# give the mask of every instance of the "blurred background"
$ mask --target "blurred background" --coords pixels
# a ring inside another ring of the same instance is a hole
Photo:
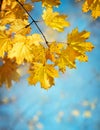
[[[71,70],[67,68],[66,73],[60,75],[59,79],[55,79],[55,86],[54,86],[48,90],[41,89],[39,83],[35,86],[29,86],[27,82],[27,75],[24,73],[27,68],[25,65],[22,72],[22,77],[19,83],[13,83],[13,87],[9,90],[7,90],[4,85],[0,90],[0,130],[100,130],[100,18],[94,21],[91,17],[91,13],[82,13],[81,6],[82,8],[82,3],[77,3],[73,0],[61,0],[62,3],[59,8],[54,9],[62,13],[68,14],[68,19],[71,24],[70,28],[65,29],[65,32],[60,34],[59,41],[63,41],[66,40],[66,36],[68,32],[69,32],[76,27],[78,27],[79,31],[86,30],[91,32],[91,36],[89,40],[95,45],[95,49],[91,53],[87,53],[89,60],[87,63],[82,63],[76,62],[77,66],[77,69],[73,69]],[[40,22],[39,25],[49,40],[58,39],[59,34],[56,32],[49,29],[45,27],[45,25]],[[41,20],[41,13],[42,9],[40,8],[40,4],[34,4],[34,9],[30,14],[37,20]],[[33,32],[36,32],[34,24],[33,26],[32,24]]]

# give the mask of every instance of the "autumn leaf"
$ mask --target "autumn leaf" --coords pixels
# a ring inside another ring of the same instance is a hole
[[[68,34],[67,40],[68,46],[72,48],[76,51],[77,51],[79,55],[78,55],[77,59],[81,60],[79,61],[84,61],[84,62],[88,60],[88,58],[85,53],[89,51],[93,51],[91,50],[95,47],[92,45],[92,43],[86,41],[89,37],[90,36],[90,32],[85,31],[85,30],[81,32],[78,32],[78,28],[74,29],[71,33]]]
[[[2,25],[0,25],[0,31],[2,31],[6,30],[6,26]]]
[[[38,45],[42,39],[39,34],[34,34],[30,36],[24,36],[20,34],[18,34],[17,36],[16,34],[14,41],[15,43],[10,51],[9,50],[8,57],[12,59],[12,58],[16,58],[16,62],[19,64],[24,63],[25,59],[27,62],[32,62],[33,59],[35,55],[34,54],[36,50],[33,50],[33,46]],[[37,49],[36,47],[35,49]]]
[[[93,2],[93,0],[86,0],[88,4],[89,7]]]
[[[46,58],[51,60],[51,61],[55,62],[55,61],[57,57],[57,55],[61,54],[62,49],[66,46],[62,43],[52,42],[53,43],[49,44],[49,48],[46,49]]]
[[[64,48],[61,53],[55,62],[55,66],[56,64],[58,66],[60,71],[64,73],[66,71],[66,67],[72,68],[76,68],[76,66],[75,61],[77,56],[79,55],[77,51],[72,48],[68,46],[65,50]]]
[[[25,34],[29,34],[31,30],[30,26],[28,27],[26,26],[30,24],[26,21],[28,20],[16,19],[12,24],[11,22],[11,26],[10,30],[14,33],[25,35]]]
[[[17,82],[18,81],[19,81],[20,76],[18,72],[17,71],[18,66],[15,62],[11,60],[6,57],[3,59],[3,63],[4,64],[0,65],[0,87],[4,84],[6,84],[6,87],[9,88],[12,86],[12,80]]]
[[[33,58],[32,49],[31,50],[31,45],[27,40],[25,36],[21,35],[16,35],[15,40],[16,38],[15,43],[16,44],[14,44],[12,49],[9,51],[8,56],[8,57],[12,59],[12,58],[16,58],[16,62],[19,64],[23,63],[24,61],[25,60],[29,62],[31,62]]]
[[[59,14],[58,12],[53,12],[52,8],[48,8],[45,10],[44,11],[42,16],[44,21],[46,25],[54,29],[55,30],[62,32],[64,31],[64,28],[69,26],[70,25],[68,21],[66,21],[67,16],[63,14]]]
[[[46,61],[46,55],[44,46],[40,44],[41,45],[36,46],[35,44],[32,48],[33,53],[34,51],[34,57],[33,58],[34,62],[38,62],[45,63]]]
[[[90,10],[92,13],[92,17],[95,19],[99,17],[100,17],[100,0],[86,0],[83,5],[82,8],[83,13],[84,12],[88,12]]]
[[[5,52],[8,52],[11,48],[12,43],[12,39],[11,35],[7,34],[6,31],[0,31],[0,57],[4,57]]]
[[[58,77],[58,72],[54,67],[52,64],[48,64],[36,63],[37,62],[33,63],[33,67],[32,65],[30,72],[29,70],[30,77],[28,78],[29,84],[34,85],[36,85],[36,83],[40,82],[42,88],[43,87],[45,89],[47,89],[51,87],[53,84],[54,86],[54,78],[57,77]]]

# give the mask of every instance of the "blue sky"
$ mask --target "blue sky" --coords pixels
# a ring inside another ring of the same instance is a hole
[[[67,68],[66,74],[61,74],[59,78],[55,82],[55,86],[51,88],[47,91],[43,89],[41,89],[39,83],[35,86],[29,86],[26,80],[27,76],[23,76],[23,77],[19,83],[14,83],[12,88],[10,90],[6,90],[5,87],[0,88],[0,95],[1,101],[10,101],[4,104],[0,103],[0,130],[29,130],[29,128],[32,130],[100,130],[100,121],[99,117],[100,109],[100,29],[99,31],[100,25],[100,19],[95,20],[95,21],[91,18],[90,13],[82,13],[81,9],[81,5],[73,1],[75,0],[61,0],[62,3],[59,8],[54,9],[68,15],[68,20],[70,21],[71,25],[69,28],[65,29],[65,32],[61,34],[60,40],[66,40],[66,34],[76,27],[78,27],[80,31],[86,30],[91,32],[91,36],[89,40],[95,45],[95,49],[90,53],[86,53],[89,57],[89,61],[86,63],[79,63],[77,60],[77,69],[71,70]],[[41,11],[39,5],[35,5],[37,6],[31,14],[37,19],[41,19],[40,15]],[[41,28],[45,31],[44,25],[40,23]],[[32,26],[35,32],[34,24]]]

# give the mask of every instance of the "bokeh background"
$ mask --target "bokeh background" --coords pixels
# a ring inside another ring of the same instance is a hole
[[[39,25],[47,37],[48,39],[52,40],[56,38],[60,41],[66,40],[66,34],[72,30],[73,28],[78,27],[79,31],[86,30],[91,32],[91,36],[89,40],[95,45],[95,49],[90,53],[86,53],[89,57],[89,61],[86,63],[82,63],[76,62],[77,66],[77,69],[73,69],[71,70],[67,68],[66,74],[60,74],[60,78],[55,80],[55,86],[54,86],[48,90],[41,89],[39,83],[35,86],[29,86],[26,80],[27,76],[24,72],[27,70],[27,65],[21,70],[23,75],[19,83],[13,83],[13,87],[9,90],[7,90],[4,85],[0,90],[0,130],[100,130],[100,18],[94,21],[91,17],[91,13],[82,13],[81,6],[82,8],[82,3],[77,3],[73,0],[61,0],[62,3],[59,8],[54,8],[59,12],[68,14],[68,19],[72,25],[68,28],[64,30],[66,31],[60,35],[56,32],[49,29],[45,27],[45,25],[40,22]],[[41,13],[42,9],[40,8],[40,4],[35,4],[34,9],[30,14],[37,20],[41,20]],[[37,31],[34,25],[32,25],[33,33]]]

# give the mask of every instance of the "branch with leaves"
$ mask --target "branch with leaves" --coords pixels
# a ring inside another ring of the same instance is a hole
[[[53,7],[57,7],[61,4],[60,0],[49,0],[51,1],[45,0],[32,0],[28,3],[24,0],[3,0],[1,8],[0,17],[0,85],[1,87],[4,83],[8,89],[12,86],[12,81],[19,81],[19,80],[21,76],[18,70],[23,64],[28,64],[29,66],[27,73],[29,75],[28,80],[29,84],[32,85],[36,85],[39,81],[42,88],[47,89],[54,85],[54,79],[58,77],[59,77],[59,72],[65,73],[64,72],[66,71],[66,67],[72,68],[76,68],[76,66],[75,61],[78,60],[82,62],[87,62],[88,60],[88,56],[87,58],[86,52],[91,51],[94,47],[91,42],[87,42],[86,40],[90,37],[90,32],[88,32],[84,30],[81,32],[78,31],[78,28],[73,29],[68,35],[67,33],[67,39],[65,43],[61,42],[57,42],[56,40],[52,41],[53,42],[49,41],[48,40],[39,26],[38,23],[30,13],[34,8],[33,7],[34,2],[41,2],[41,8],[43,8],[42,17],[43,21],[45,25],[59,32],[63,32],[65,28],[70,26],[70,23],[66,20],[67,16],[67,15],[56,12],[53,9]],[[40,33],[31,33],[32,28],[30,27],[33,23],[34,24]],[[28,18],[30,17],[32,21],[29,24]]]

